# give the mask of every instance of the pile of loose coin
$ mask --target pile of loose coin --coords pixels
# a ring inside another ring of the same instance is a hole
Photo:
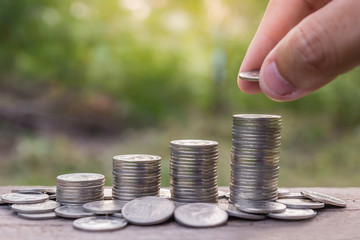
[[[174,217],[175,221],[184,226],[193,227],[213,227],[220,226],[226,223],[229,217],[251,220],[262,220],[269,218],[284,220],[288,221],[309,219],[315,217],[317,213],[314,209],[319,209],[327,205],[341,207],[346,207],[346,202],[340,199],[324,194],[308,190],[304,190],[299,193],[290,193],[290,191],[283,189],[279,189],[279,197],[277,201],[256,201],[246,200],[240,201],[234,204],[227,201],[229,199],[219,197],[219,203],[197,203],[177,204],[169,199],[169,189],[160,189],[163,193],[163,197],[157,197],[153,196],[137,198],[131,201],[111,200],[103,200],[86,203],[82,205],[68,205],[62,206],[58,203],[48,199],[48,194],[52,194],[49,189],[38,190],[31,189],[29,190],[14,190],[16,193],[5,194],[1,196],[0,204],[12,204],[11,208],[19,217],[34,220],[41,220],[59,217],[74,219],[73,226],[78,229],[89,231],[98,231],[115,230],[123,228],[129,224],[149,226],[163,223]]]

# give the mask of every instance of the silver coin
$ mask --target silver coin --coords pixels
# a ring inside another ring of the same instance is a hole
[[[225,198],[225,194],[226,194],[224,191],[218,190],[218,199],[220,199]]]
[[[91,217],[81,218],[74,221],[73,224],[74,227],[81,230],[92,231],[108,231],[115,230],[123,228],[127,225],[127,221],[121,218],[118,218],[106,216],[98,216],[94,217]]]
[[[175,146],[182,147],[187,147],[196,148],[211,147],[218,146],[218,142],[214,141],[206,140],[188,139],[184,139],[186,140],[172,140],[170,144]]]
[[[228,199],[230,199],[230,192],[226,192],[225,194],[225,198]]]
[[[12,188],[11,193],[32,193],[36,194],[37,193],[54,194],[56,193],[56,188],[38,188],[34,189],[13,189]]]
[[[278,196],[290,195],[288,194],[290,194],[290,190],[282,188],[278,188]]]
[[[174,204],[170,200],[162,198],[156,197],[142,197],[144,198],[135,199],[129,202],[123,207],[122,212],[124,218],[129,222],[136,225],[153,225],[158,224],[164,222],[170,218],[173,214],[175,208]]]
[[[0,195],[0,205],[5,205],[9,203],[7,203],[2,201],[2,195]]]
[[[53,212],[48,212],[46,213],[38,213],[34,214],[22,213],[17,213],[17,217],[18,216],[22,218],[34,220],[44,220],[57,218],[56,214]]]
[[[116,200],[102,200],[104,201],[99,201],[91,202],[84,204],[83,207],[85,210],[86,211],[98,214],[111,214],[113,213],[120,212],[123,207],[127,202]]]
[[[54,201],[50,200],[40,203],[30,204],[14,204],[11,206],[12,210],[18,213],[30,213],[28,214],[40,213],[53,212],[55,208],[60,207],[60,204]]]
[[[346,207],[346,202],[340,199],[329,195],[316,192],[312,191],[305,190],[301,191],[301,194],[307,198],[309,198],[313,200],[314,201],[321,202],[330,205],[341,207]]]
[[[268,214],[268,216],[275,219],[288,220],[300,220],[309,219],[315,217],[317,213],[314,210],[310,209],[295,209],[287,208],[284,212],[278,213],[272,213]]]
[[[104,200],[112,200],[112,189],[110,188],[105,188],[104,191]]]
[[[229,216],[245,219],[256,220],[262,220],[266,218],[266,216],[264,215],[258,214],[254,214],[248,213],[238,210],[234,204],[230,203],[219,203],[218,205],[219,207],[227,212]]]
[[[145,161],[143,162],[152,161],[161,161],[161,157],[159,156],[152,155],[140,154],[129,154],[125,155],[121,155],[115,156],[113,158],[114,161],[125,161],[136,162],[140,162]]]
[[[171,199],[171,194],[170,189],[166,188],[160,188],[160,193],[159,197],[169,199]]]
[[[72,173],[68,174],[59,175],[56,180],[63,182],[69,182],[76,183],[87,182],[100,181],[104,180],[105,176],[101,174],[91,173]]]
[[[277,199],[276,202],[284,204],[289,208],[302,209],[315,209],[322,208],[326,205],[324,203],[312,201],[313,200],[303,199]]]
[[[236,203],[236,207],[241,211],[247,212],[250,213],[261,214],[276,213],[285,211],[286,207],[284,204],[275,202],[267,201],[257,201],[245,200],[241,200],[237,202]]]
[[[80,218],[93,216],[95,215],[94,213],[86,212],[81,205],[70,205],[68,206],[62,206],[58,208],[55,209],[55,211],[56,215],[64,218],[68,218],[75,219]]]
[[[6,194],[2,195],[2,201],[8,203],[12,203],[27,204],[44,202],[49,199],[49,196],[46,194],[30,194],[12,193],[8,193],[10,194]]]
[[[284,195],[279,195],[278,198],[281,199],[305,199],[305,197],[300,193],[293,193],[289,192],[291,193]]]
[[[123,214],[121,213],[114,213],[111,215],[112,217],[123,218]]]
[[[190,203],[176,208],[174,215],[176,222],[182,225],[190,227],[212,227],[219,226],[225,224],[228,218],[228,215],[226,211],[222,209],[215,205],[206,203]]]

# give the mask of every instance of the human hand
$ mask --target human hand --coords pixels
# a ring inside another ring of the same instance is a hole
[[[262,91],[270,98],[277,101],[290,101],[298,99],[314,91],[328,83],[341,74],[355,67],[360,64],[360,0],[270,0],[269,4],[258,29],[249,47],[239,72],[260,69],[260,83],[244,81],[238,78],[238,87],[247,94],[255,94]]]

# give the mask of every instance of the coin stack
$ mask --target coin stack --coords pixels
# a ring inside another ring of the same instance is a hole
[[[233,116],[232,137],[231,166],[230,197],[230,202],[236,202],[240,200],[276,200],[278,195],[279,158],[279,154],[281,145],[281,131],[282,121],[281,116],[276,115],[254,114],[238,114]]]
[[[56,199],[61,205],[72,204],[83,204],[89,202],[95,201],[102,200],[104,195],[104,187],[105,179],[104,175],[92,173],[71,173],[67,174],[61,175],[57,177]]]
[[[175,140],[170,143],[171,160],[170,158],[170,188],[172,199],[177,202],[206,202],[213,203],[217,202],[218,196],[217,173],[218,147],[218,143],[215,141],[199,140]]]
[[[161,171],[161,157],[159,156],[139,154],[129,154],[127,155],[119,155],[113,157],[113,198],[115,199],[127,201],[132,200],[136,198],[147,196],[159,196],[160,189]]]

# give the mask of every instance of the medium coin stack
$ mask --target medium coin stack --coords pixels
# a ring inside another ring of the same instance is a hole
[[[58,176],[57,179],[56,198],[57,202],[63,205],[72,204],[83,204],[88,202],[97,201],[103,199],[104,193],[104,187],[105,179],[104,175],[92,173],[71,173]]]
[[[232,137],[231,166],[230,197],[230,201],[235,203],[241,200],[276,200],[278,195],[279,157],[281,142],[281,131],[282,121],[281,116],[276,115],[254,114],[238,114],[233,116]]]
[[[217,172],[218,150],[218,142],[214,141],[200,140],[175,140],[170,143],[171,160],[170,158],[170,188],[172,199],[177,202],[206,202],[213,203],[217,202],[218,198]]]
[[[136,198],[148,196],[159,196],[160,189],[161,171],[161,157],[159,156],[139,154],[129,154],[127,155],[119,155],[113,157],[113,198],[119,200],[128,201],[132,200]]]

